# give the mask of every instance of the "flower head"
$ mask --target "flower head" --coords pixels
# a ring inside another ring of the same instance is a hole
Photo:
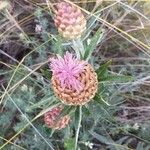
[[[73,89],[77,91],[81,91],[83,89],[83,85],[81,83],[78,79],[80,73],[83,72],[85,64],[85,62],[83,62],[74,57],[73,56],[71,53],[67,52],[66,53],[63,58],[61,56],[57,55],[57,58],[52,58],[50,61],[50,67],[54,77],[58,79],[62,88],[64,88]]]
[[[66,2],[61,2],[56,5],[56,8],[54,20],[55,24],[58,29],[58,31],[61,35],[63,37],[68,40],[76,39],[80,37],[86,29],[86,20],[83,14],[79,8]]]
[[[68,115],[62,116],[60,117],[61,112],[63,108],[62,106],[59,106],[55,107],[50,110],[44,114],[44,121],[47,127],[60,130],[60,129],[64,128],[69,124],[70,120],[70,116]]]
[[[66,105],[83,105],[90,101],[94,96],[97,90],[98,84],[97,75],[92,66],[85,61],[81,60],[76,59],[78,58],[73,57],[73,55],[67,52],[64,56],[65,57],[59,57],[61,56],[57,55],[57,58],[53,58],[49,61],[51,61],[50,66],[53,73],[52,75],[51,82],[51,83],[55,96]]]

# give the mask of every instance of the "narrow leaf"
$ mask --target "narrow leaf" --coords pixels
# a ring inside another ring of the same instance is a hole
[[[112,61],[111,60],[107,62],[99,67],[96,71],[98,77],[98,81],[101,81],[101,78],[104,77],[107,71],[109,65],[110,65]]]
[[[100,94],[98,93],[96,93],[94,98],[92,98],[100,104],[104,104],[108,106],[110,106],[110,104],[104,100]]]
[[[75,140],[73,139],[66,139],[64,142],[64,144],[65,150],[74,150]]]
[[[56,99],[53,97],[51,97],[40,101],[35,104],[34,104],[26,109],[26,111],[30,112],[31,111],[34,109],[39,108],[43,105],[49,104],[49,105],[55,101]]]
[[[94,36],[91,40],[90,43],[86,48],[86,50],[84,56],[84,60],[88,60],[90,57],[92,53],[96,47],[97,45],[100,41],[103,35],[103,33],[101,29],[102,28],[98,29]]]
[[[112,82],[110,81],[124,82],[131,81],[132,79],[132,77],[131,76],[119,75],[107,75],[107,77],[102,77],[100,81],[107,81]]]
[[[103,136],[92,131],[89,131],[92,136],[102,143],[106,144],[111,143],[112,143],[112,141],[106,137]]]

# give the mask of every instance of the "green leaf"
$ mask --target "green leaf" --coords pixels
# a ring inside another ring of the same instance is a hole
[[[74,150],[75,140],[76,139],[73,139],[69,138],[71,139],[66,139],[64,142],[64,144],[65,150]]]
[[[92,131],[89,131],[92,136],[102,143],[106,144],[110,146],[110,150],[112,148],[116,150],[123,150],[128,149],[128,147],[117,144],[109,137],[103,136]]]
[[[46,79],[50,80],[52,76],[52,72],[51,72],[46,69],[40,69],[40,70],[42,74],[42,77],[43,75]]]
[[[96,93],[94,98],[93,99],[101,105],[104,104],[108,106],[110,106],[110,104],[104,100],[100,94],[98,93]]]
[[[111,60],[107,62],[99,67],[96,71],[98,79],[99,82],[104,81],[110,81],[108,82],[112,81],[123,82],[127,82],[132,80],[132,77],[130,76],[120,75],[116,75],[112,74],[114,75],[108,74],[108,68],[112,61]]]
[[[34,104],[31,106],[26,108],[26,111],[29,112],[33,110],[34,109],[39,108],[43,105],[48,105],[49,103],[49,105],[53,103],[56,99],[57,98],[50,96],[52,97],[50,97],[46,99],[44,99],[40,101],[35,104]]]
[[[136,150],[144,150],[144,143],[140,142],[139,142],[136,148]]]
[[[123,82],[127,82],[132,80],[132,77],[131,76],[119,75],[108,75],[105,77],[103,77],[99,80],[102,81],[107,81],[111,82],[112,81]]]
[[[112,143],[111,139],[108,138],[98,134],[92,131],[89,131],[92,136],[102,143],[107,144]]]
[[[103,33],[101,28],[99,28],[91,40],[89,45],[85,47],[87,48],[85,48],[86,50],[84,56],[84,60],[86,60],[87,58],[87,61],[90,57],[92,53],[96,47],[97,45],[100,41],[103,35]]]
[[[126,136],[122,136],[124,137],[119,138],[119,140],[115,142],[118,144],[123,145],[124,142],[125,144],[125,141],[130,137]]]
[[[111,60],[107,62],[106,63],[101,65],[96,71],[98,79],[98,81],[103,81],[100,79],[106,76],[106,74],[107,70],[112,61]]]
[[[89,110],[86,106],[82,106],[84,107],[82,108],[84,113],[84,117],[85,115],[88,116],[89,116],[91,112]]]
[[[61,57],[63,55],[62,44],[62,40],[60,36],[57,36],[56,40],[55,38],[53,42],[54,46],[54,50],[55,54],[59,54]]]

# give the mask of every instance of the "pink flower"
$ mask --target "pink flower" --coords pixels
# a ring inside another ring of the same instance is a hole
[[[81,83],[78,79],[80,73],[83,72],[85,64],[85,62],[83,62],[74,57],[73,56],[71,53],[67,52],[66,53],[63,58],[61,56],[57,55],[57,58],[54,58],[50,59],[50,67],[54,77],[59,80],[61,87],[64,88],[73,89],[79,92],[80,91],[83,89],[83,85]]]

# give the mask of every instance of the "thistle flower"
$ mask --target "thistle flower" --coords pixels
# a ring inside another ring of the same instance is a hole
[[[79,74],[80,73],[81,73],[84,68],[85,63],[83,62],[81,62],[72,56],[73,55],[67,52],[65,56],[63,57],[65,58],[63,58],[58,55],[57,54],[57,59],[51,59],[51,69],[53,73],[53,77],[54,75],[56,79],[57,78],[60,82],[60,86],[62,87],[62,89],[68,88],[69,89],[73,89],[77,91],[79,91],[83,89],[83,86],[77,78]]]
[[[69,123],[70,119],[70,116],[69,115],[65,115],[65,116],[59,118],[59,116],[62,110],[62,107],[60,106],[56,107],[55,107],[49,111],[44,114],[44,121],[46,125],[50,128],[57,129],[59,130],[66,127]]]
[[[57,98],[58,98],[64,103],[68,105],[83,105],[91,100],[94,96],[97,90],[97,76],[93,69],[91,65],[84,61],[78,60],[77,58],[73,57],[73,55],[67,52],[64,56],[63,58],[58,55],[57,58],[52,58],[50,61],[50,67],[53,74],[52,75],[52,87]]]
[[[54,20],[55,24],[58,29],[58,32],[65,38],[69,40],[74,39],[81,37],[82,34],[86,28],[86,20],[83,14],[79,8],[72,5],[68,3],[64,2],[61,2],[56,5],[55,17]]]

